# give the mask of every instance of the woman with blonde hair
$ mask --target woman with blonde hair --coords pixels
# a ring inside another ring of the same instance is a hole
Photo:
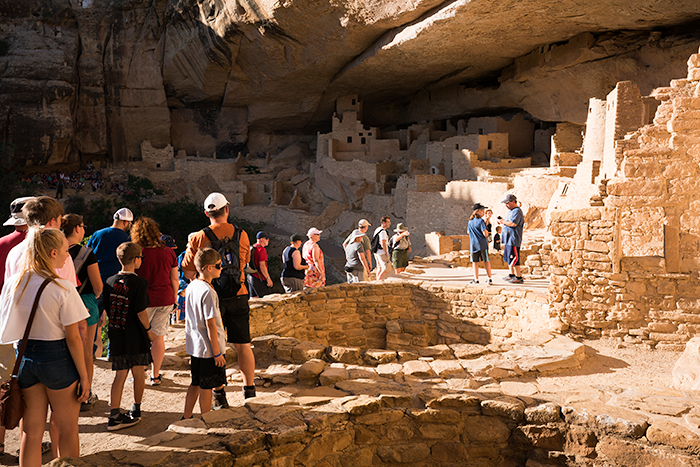
[[[177,302],[178,284],[178,267],[176,254],[173,250],[162,243],[158,224],[152,218],[142,217],[135,222],[131,230],[132,241],[143,248],[141,267],[136,270],[137,274],[148,281],[148,289],[149,305],[147,311],[151,328],[157,337],[151,343],[151,349],[153,364],[150,380],[151,385],[156,386],[161,384],[162,380],[160,369],[164,358],[165,350],[164,337],[167,332],[173,305]]]
[[[83,345],[77,324],[87,318],[88,313],[74,285],[58,277],[55,270],[62,268],[69,257],[68,242],[63,234],[57,229],[39,227],[30,229],[27,237],[28,245],[20,270],[5,283],[0,300],[0,343],[7,344],[16,342],[23,337],[37,292],[46,280],[47,284],[40,296],[34,320],[30,329],[19,371],[18,380],[26,405],[22,426],[20,450],[20,467],[37,467],[41,465],[41,443],[46,424],[48,406],[51,405],[53,416],[58,432],[58,456],[63,457],[80,457],[78,422],[80,403],[87,400],[90,390],[90,385],[83,352]]]
[[[305,272],[304,286],[310,288],[321,287],[325,285],[326,280],[324,258],[323,252],[317,243],[320,239],[320,234],[323,232],[313,226],[307,233],[308,240],[304,243],[302,250],[302,256],[307,263],[308,267]]]

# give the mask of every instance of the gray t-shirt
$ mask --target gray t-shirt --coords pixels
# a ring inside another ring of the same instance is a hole
[[[347,236],[343,243],[345,246],[349,245],[353,238],[357,234],[361,234],[363,235],[361,243],[363,252],[371,249],[371,243],[368,237],[359,230],[361,229],[355,229],[352,233]]]
[[[225,353],[226,337],[223,326],[219,306],[218,296],[210,284],[202,280],[196,279],[191,282],[186,289],[185,310],[186,351],[188,355],[199,358],[213,358],[214,356],[208,334],[206,322],[208,319],[215,318],[217,330],[217,338],[220,352]]]
[[[362,270],[364,267],[360,259],[359,255],[363,253],[363,248],[361,242],[354,242],[349,244],[346,248],[346,255],[348,259],[346,263],[346,268],[350,268],[354,270]]]

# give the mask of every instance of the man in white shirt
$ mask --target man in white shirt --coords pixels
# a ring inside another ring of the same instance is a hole
[[[393,272],[393,267],[390,259],[388,255],[388,243],[389,237],[387,231],[390,227],[391,221],[388,216],[381,217],[381,226],[376,229],[374,233],[373,238],[379,235],[379,246],[374,254],[377,267],[376,280],[382,280],[384,279]]]

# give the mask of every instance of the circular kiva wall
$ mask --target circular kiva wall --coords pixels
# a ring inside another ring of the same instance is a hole
[[[253,336],[276,335],[328,345],[357,347],[361,349],[408,349],[443,344],[476,343],[487,344],[511,337],[553,329],[556,325],[549,319],[546,295],[527,291],[496,287],[478,288],[441,287],[401,283],[380,284],[343,284],[308,290],[294,294],[274,295],[251,301],[251,332]]]

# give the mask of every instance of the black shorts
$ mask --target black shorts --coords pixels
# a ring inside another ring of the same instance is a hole
[[[245,344],[251,342],[249,324],[249,295],[245,294],[228,299],[220,299],[220,309],[222,316],[222,320],[227,332],[227,341],[236,344]]]
[[[479,250],[481,251],[472,252],[471,255],[471,259],[473,263],[477,263],[481,261],[486,262],[490,261],[489,260],[488,254],[488,250]]]
[[[215,358],[198,358],[193,356],[191,359],[191,385],[193,386],[200,387],[200,389],[212,389],[226,384],[226,371],[225,367],[219,367],[215,365]]]
[[[519,247],[514,246],[510,245],[504,245],[504,259],[506,263],[510,266],[516,266],[520,265],[520,254]]]

